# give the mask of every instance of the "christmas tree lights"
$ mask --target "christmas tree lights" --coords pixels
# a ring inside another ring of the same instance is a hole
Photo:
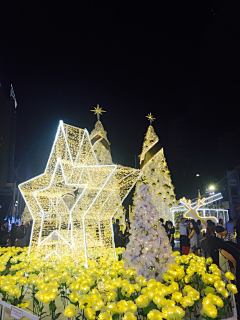
[[[107,133],[104,129],[102,122],[100,121],[100,117],[102,113],[106,111],[99,107],[98,103],[97,105],[92,112],[97,115],[97,121],[94,128],[90,134],[90,137],[94,152],[99,163],[104,164],[113,164],[112,159],[110,145],[110,143],[107,137]],[[122,206],[120,206],[114,215],[114,219],[119,219],[120,228],[124,230],[126,225],[125,222],[125,214]],[[119,199],[116,199],[118,203],[120,200],[120,196],[119,194]],[[116,198],[118,197],[116,193]]]
[[[137,182],[135,194],[137,194],[139,188],[143,183],[149,186],[153,202],[159,214],[159,218],[163,218],[165,221],[169,220],[174,222],[174,216],[170,209],[176,202],[173,183],[172,185],[170,172],[167,165],[163,150],[159,142],[159,139],[154,130],[152,123],[155,119],[151,113],[146,117],[150,120],[150,125],[148,128],[143,145],[142,150],[140,157],[140,167],[143,173],[141,179]]]
[[[83,253],[88,264],[88,257],[95,260],[105,250],[109,250],[114,254],[112,223],[113,214],[121,207],[122,202],[135,183],[141,173],[139,170],[112,164],[99,164],[87,131],[79,128],[64,124],[60,121],[55,140],[44,173],[19,185],[19,187],[33,220],[33,229],[30,241],[29,253],[32,253],[47,257],[58,256],[70,256],[77,262]]]

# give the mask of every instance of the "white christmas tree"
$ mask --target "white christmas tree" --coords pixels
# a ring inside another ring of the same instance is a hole
[[[150,121],[150,125],[148,128],[143,145],[142,150],[140,157],[140,167],[143,173],[141,178],[138,182],[136,186],[136,194],[139,187],[144,183],[149,185],[152,200],[159,214],[159,218],[163,218],[166,222],[168,220],[173,221],[174,219],[173,215],[170,209],[176,202],[174,190],[174,187],[172,183],[170,172],[167,165],[166,159],[164,155],[163,147],[160,145],[158,136],[157,136],[152,125],[153,117],[150,113],[147,117]],[[135,206],[135,200],[134,203]]]
[[[174,262],[174,257],[172,254],[172,250],[168,238],[164,229],[159,221],[158,213],[152,201],[149,186],[143,185],[139,187],[137,196],[135,200],[135,207],[133,213],[133,219],[131,223],[130,235],[130,241],[127,245],[126,249],[123,254],[124,262],[124,267],[129,268],[134,268],[138,276],[140,275],[144,276],[147,280],[152,279],[161,280],[162,273],[166,272],[170,264]]]

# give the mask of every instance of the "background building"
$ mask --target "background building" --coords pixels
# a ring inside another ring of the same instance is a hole
[[[235,170],[231,171],[227,171],[228,188],[229,194],[229,202],[230,216],[234,219],[235,219],[239,218],[240,208],[240,192],[239,175],[239,171]]]

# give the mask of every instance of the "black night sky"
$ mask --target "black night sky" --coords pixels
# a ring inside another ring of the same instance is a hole
[[[8,0],[0,9],[0,71],[4,76],[4,82],[8,85],[13,84],[18,102],[17,115],[17,135],[15,164],[23,181],[43,172],[56,132],[59,120],[92,131],[96,118],[90,111],[98,103],[106,112],[101,119],[110,140],[113,162],[135,167],[135,155],[140,154],[145,133],[149,124],[145,116],[151,111],[157,120],[153,124],[163,146],[178,198],[184,195],[192,198],[197,196],[197,188],[203,190],[211,182],[219,183],[219,191],[223,186],[227,170],[232,170],[240,165],[240,125],[239,120],[240,92],[240,5],[238,0],[194,1],[50,1]],[[181,149],[179,153],[173,150],[174,142],[170,135],[175,119],[183,119],[186,134],[180,142],[187,147]]]

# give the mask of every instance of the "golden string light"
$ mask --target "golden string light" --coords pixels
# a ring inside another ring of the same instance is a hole
[[[90,134],[90,138],[94,151],[94,152],[99,163],[104,164],[113,164],[111,153],[110,144],[107,137],[107,133],[104,129],[102,122],[99,119],[95,124],[94,128]],[[114,215],[114,219],[119,219],[120,223],[120,227],[121,229],[125,229],[126,224],[125,223],[125,216],[122,205],[117,211],[116,211]],[[119,199],[116,199],[116,202],[120,202],[120,194],[118,197],[116,193],[116,198],[119,198]],[[101,112],[104,110],[100,110],[97,112]],[[99,105],[97,105],[98,109]],[[92,110],[90,111],[94,111],[96,110]]]
[[[174,221],[174,216],[170,209],[176,202],[174,187],[172,183],[170,172],[168,168],[163,148],[159,142],[159,139],[151,124],[148,128],[143,145],[142,150],[140,157],[140,167],[142,171],[142,179],[137,182],[136,188],[135,195],[137,194],[139,188],[143,183],[149,185],[152,200],[159,214],[159,218],[163,218],[165,221],[169,220]],[[153,115],[152,117],[151,113],[146,117],[149,117],[150,122],[154,120]]]
[[[29,253],[37,254],[48,258],[70,256],[76,261],[84,254],[87,266],[88,258],[97,259],[106,249],[114,254],[114,249],[112,223],[113,214],[121,207],[122,202],[136,182],[141,172],[135,169],[113,164],[99,164],[87,130],[82,129],[65,124],[60,121],[54,143],[44,173],[19,185],[19,187],[33,220],[33,229],[30,242]]]
[[[196,204],[194,205],[191,204],[191,200],[188,200],[184,197],[179,200],[181,204],[182,204],[185,206],[187,210],[184,214],[184,218],[190,218],[196,220],[200,220],[202,224],[206,227],[207,227],[207,220],[210,220],[216,224],[217,222],[218,224],[218,219],[215,217],[214,216],[202,217],[199,215],[198,210],[201,206],[206,205],[205,200],[205,198],[199,199],[198,199]]]

